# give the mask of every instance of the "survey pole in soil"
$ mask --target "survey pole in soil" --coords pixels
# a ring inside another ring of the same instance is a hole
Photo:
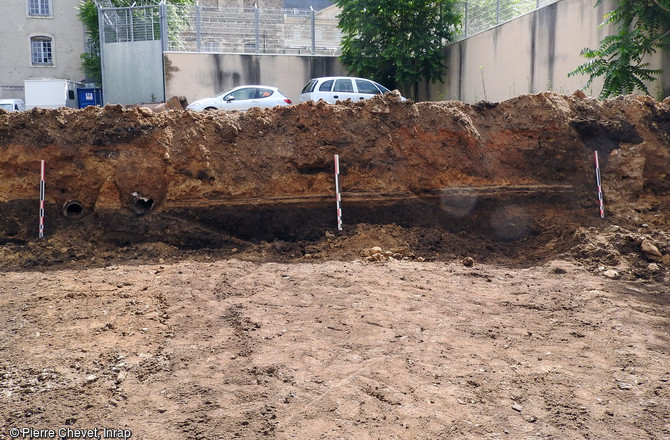
[[[40,183],[40,199],[39,222],[39,238],[43,238],[44,234],[44,210],[45,188],[45,160],[41,160]]]
[[[339,179],[339,173],[340,175],[339,166],[339,154],[334,154],[335,172],[336,199],[337,223],[337,227],[338,231],[342,231],[341,203],[341,199]]]
[[[602,189],[600,171],[598,156],[598,152],[594,151],[596,177],[598,196],[600,217],[604,219],[604,207]]]

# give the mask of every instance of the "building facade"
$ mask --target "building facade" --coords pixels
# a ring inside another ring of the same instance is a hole
[[[4,17],[0,30],[0,98],[24,98],[24,80],[48,78],[63,79],[78,82],[85,80],[82,72],[80,55],[85,51],[85,34],[83,25],[77,16],[80,0],[2,0],[0,4],[0,17]]]

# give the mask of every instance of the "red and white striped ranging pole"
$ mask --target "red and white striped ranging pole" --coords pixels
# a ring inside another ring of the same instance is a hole
[[[338,231],[342,231],[342,220],[341,203],[341,199],[339,177],[340,172],[339,167],[339,155],[335,153],[334,157],[335,169],[335,175],[336,197],[337,219],[337,227]]]
[[[44,217],[45,211],[44,207],[45,191],[45,160],[41,160],[40,185],[40,199],[39,222],[39,238],[43,238],[44,234]]]
[[[604,219],[604,207],[602,189],[600,171],[598,156],[598,152],[594,151],[595,162],[596,178],[598,194],[599,206],[600,217]]]

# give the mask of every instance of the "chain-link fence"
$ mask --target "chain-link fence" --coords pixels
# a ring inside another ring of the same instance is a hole
[[[102,9],[99,15],[102,43],[110,43],[159,40],[161,38],[160,23],[160,8],[157,6],[136,6],[132,7]]]
[[[494,27],[505,22],[543,7],[556,2],[560,0],[464,0],[459,3],[459,8],[462,19],[462,26],[457,36],[456,41],[461,40]]]
[[[163,40],[164,50],[175,51],[241,53],[301,54],[322,55],[339,55],[341,34],[338,28],[337,11],[327,8],[320,11],[301,9],[220,8],[195,5],[163,5],[157,6],[136,6],[125,8],[101,8],[101,35],[105,43],[113,42],[159,40],[163,33],[169,37]],[[455,40],[461,40],[559,0],[463,0],[458,5],[463,21]]]
[[[341,34],[337,27],[338,19],[334,16],[328,16],[325,12],[301,9],[222,8],[196,6],[182,11],[181,19],[185,25],[179,29],[178,36],[171,32],[168,46],[169,50],[205,52],[318,54],[334,55],[338,53]]]

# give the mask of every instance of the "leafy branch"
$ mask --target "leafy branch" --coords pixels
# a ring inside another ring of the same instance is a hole
[[[605,21],[598,27],[602,28],[608,25],[612,25],[618,28],[618,33],[606,37],[601,41],[598,49],[584,48],[580,54],[589,60],[569,73],[568,77],[582,74],[590,76],[584,88],[588,88],[597,77],[604,77],[603,88],[600,94],[601,99],[623,94],[632,93],[637,90],[649,95],[647,83],[653,82],[662,71],[658,69],[651,69],[646,57],[660,50],[667,50],[670,45],[670,0],[642,0],[631,2],[621,2],[619,6],[605,16]],[[600,4],[602,0],[597,0],[596,5]]]

